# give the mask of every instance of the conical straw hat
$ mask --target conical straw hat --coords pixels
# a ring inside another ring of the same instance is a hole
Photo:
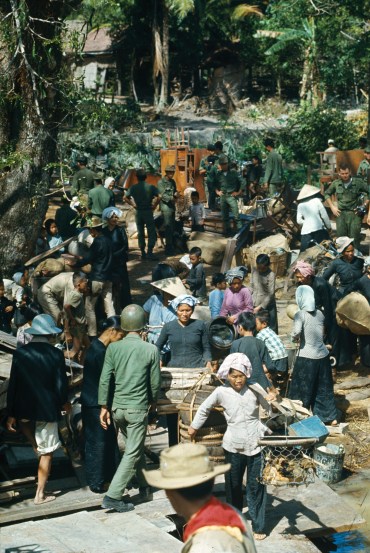
[[[189,293],[189,292],[185,287],[179,277],[170,277],[172,278],[167,278],[156,281],[151,283],[153,287],[158,289],[165,293],[172,295],[174,297]]]
[[[319,188],[316,187],[311,185],[305,184],[307,185],[304,185],[299,194],[297,198],[297,200],[307,199],[308,198],[321,193]]]

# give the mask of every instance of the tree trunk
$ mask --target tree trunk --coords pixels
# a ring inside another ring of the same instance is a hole
[[[10,0],[0,2],[0,98],[2,106],[0,113],[0,154],[7,160],[0,165],[0,252],[1,276],[8,277],[34,254],[34,247],[46,212],[49,181],[47,165],[54,160],[58,121],[61,115],[58,106],[60,96],[56,89],[61,60],[61,48],[57,41],[61,31],[60,18],[65,16],[65,2],[61,0]],[[72,8],[73,2],[68,2],[68,9]]]
[[[161,90],[158,108],[161,110],[168,104],[169,76],[169,17],[168,10],[164,2],[162,3],[163,9],[162,32],[162,69]]]
[[[311,71],[309,58],[310,54],[310,49],[306,47],[305,51],[303,69],[301,84],[300,92],[299,94],[301,101],[305,100],[309,91],[310,85],[309,86],[310,76],[310,71]]]
[[[163,62],[162,43],[160,29],[158,22],[158,5],[157,0],[155,0],[154,4],[153,25],[152,29],[153,37],[153,50],[154,54],[153,61],[153,75],[154,101],[153,99],[154,106],[158,106],[159,102],[159,78],[162,73],[163,69]]]

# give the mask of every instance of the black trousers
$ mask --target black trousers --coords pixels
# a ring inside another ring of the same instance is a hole
[[[101,426],[99,417],[100,413],[100,407],[86,407],[82,406],[82,418],[85,440],[85,471],[88,486],[92,488],[101,488],[105,482],[110,482],[113,477],[120,462],[120,456],[115,428],[112,423],[105,431]]]
[[[225,462],[231,464],[231,469],[225,475],[225,481],[226,501],[233,506],[242,511],[243,505],[243,499],[242,482],[245,471],[247,470],[247,474],[246,497],[249,515],[251,519],[254,533],[263,533],[265,522],[265,515],[267,494],[265,485],[261,484],[259,480],[261,475],[262,461],[262,453],[250,456],[239,453],[234,453],[224,450],[225,454]]]

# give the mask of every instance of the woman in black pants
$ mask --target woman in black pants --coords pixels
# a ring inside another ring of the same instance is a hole
[[[91,491],[98,493],[104,493],[104,483],[110,482],[120,461],[117,437],[114,425],[110,425],[106,431],[101,426],[99,417],[101,408],[98,404],[98,391],[101,372],[103,367],[106,349],[110,343],[123,339],[124,333],[120,326],[120,319],[116,316],[107,318],[103,323],[100,336],[93,340],[86,354],[84,369],[84,377],[81,396],[82,414],[85,442],[85,468],[87,483]]]

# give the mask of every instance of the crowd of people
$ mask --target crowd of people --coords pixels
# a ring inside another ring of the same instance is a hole
[[[211,496],[214,475],[225,473],[226,501],[238,510],[243,508],[242,479],[247,469],[246,501],[255,539],[265,538],[266,487],[260,482],[262,457],[258,441],[268,429],[259,419],[260,404],[270,414],[270,403],[285,392],[326,423],[337,425],[338,415],[334,400],[333,373],[330,357],[335,357],[338,369],[352,365],[359,346],[361,362],[370,367],[370,336],[358,337],[337,325],[335,314],[337,301],[355,290],[363,294],[370,304],[370,258],[363,258],[359,251],[361,220],[358,210],[360,197],[367,210],[367,185],[361,177],[352,179],[346,166],[339,167],[339,177],[325,192],[329,207],[337,222],[336,256],[320,277],[310,263],[300,260],[294,266],[296,308],[290,337],[299,350],[289,385],[288,351],[278,334],[278,315],[275,294],[275,276],[267,253],[258,254],[248,282],[248,268],[241,266],[213,274],[209,290],[200,247],[192,247],[187,254],[158,261],[153,251],[158,237],[153,213],[159,206],[164,220],[166,257],[175,253],[174,230],[177,194],[174,166],[168,166],[157,187],[146,182],[146,171],[136,170],[137,182],[124,192],[123,201],[135,210],[140,256],[152,263],[152,294],[141,307],[132,302],[128,267],[129,241],[121,220],[122,210],[115,206],[112,178],[91,172],[83,156],[72,182],[71,199],[64,202],[54,219],[47,219],[35,249],[38,256],[53,249],[51,261],[62,264],[62,269],[37,287],[31,286],[29,270],[24,268],[0,282],[0,331],[11,333],[16,327],[17,339],[8,390],[8,431],[22,430],[39,457],[38,485],[34,502],[38,505],[56,499],[45,491],[54,451],[60,446],[57,424],[62,411],[69,411],[65,357],[79,361],[84,366],[81,398],[86,478],[92,493],[104,493],[102,507],[126,513],[135,507],[123,499],[124,490],[134,482],[139,489],[139,501],[151,501],[151,485],[164,488],[175,509],[189,520],[186,533],[190,543],[203,543],[192,516],[204,507],[203,527],[209,510],[215,519],[227,511],[231,527],[240,533],[239,544],[245,541],[244,551],[254,551],[253,540],[238,513]],[[161,384],[161,367],[202,368],[215,372],[223,382],[201,405],[188,431],[193,440],[214,405],[222,405],[228,426],[222,443],[227,464],[214,470],[201,446],[178,444],[177,415],[167,416],[169,447],[162,454],[160,471],[146,471],[144,447],[149,414],[155,411]],[[246,180],[232,168],[220,142],[208,147],[209,152],[199,167],[205,178],[208,208],[215,208],[218,196],[226,236],[230,234],[230,211],[237,231],[242,227],[237,198],[257,194],[260,188],[279,195],[284,185],[281,156],[275,151],[273,140],[265,140],[268,157],[263,177],[257,155]],[[330,238],[331,224],[318,188],[305,184],[298,197],[297,222],[302,225],[301,251]],[[234,333],[235,339],[221,361],[210,345],[209,323],[196,316],[199,306],[206,310],[208,322],[221,318]],[[206,213],[198,192],[192,192],[189,215],[192,230],[203,233]],[[61,243],[74,235],[83,236],[83,248],[63,261]],[[48,278],[51,272],[43,260],[33,273]],[[118,428],[125,439],[125,451],[121,458],[116,437]],[[100,170],[106,169],[105,152],[99,153]],[[335,274],[340,281],[336,288],[331,281]],[[336,191],[338,207],[330,199]]]

